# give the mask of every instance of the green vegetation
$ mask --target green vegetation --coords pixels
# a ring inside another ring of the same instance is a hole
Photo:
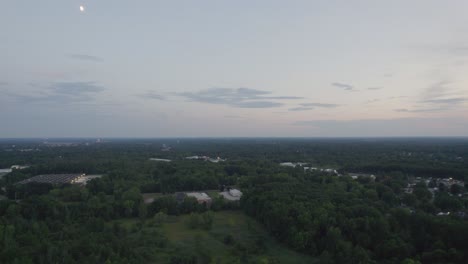
[[[254,263],[312,263],[314,259],[287,249],[279,244],[254,220],[238,211],[222,211],[213,214],[213,226],[208,230],[204,228],[191,228],[186,224],[190,221],[191,215],[185,215],[171,218],[162,226],[163,232],[168,238],[171,244],[183,252],[189,252],[190,255],[206,255],[214,263],[245,263],[242,260]]]
[[[257,185],[246,193],[242,200],[242,206],[248,214],[256,218],[280,241],[301,252],[319,256],[322,263],[399,263],[405,259],[430,263],[465,263],[468,246],[465,241],[468,236],[468,222],[456,217],[437,217],[424,211],[425,201],[418,201],[422,206],[414,211],[396,206],[397,196],[389,186],[392,182],[360,184],[348,177],[318,176],[313,178],[299,179],[285,176],[282,180],[273,179],[264,184]]]
[[[0,179],[0,195],[8,199],[0,199],[0,263],[265,263],[468,263],[468,249],[468,199],[466,186],[449,178],[468,181],[468,141],[464,139],[383,139],[379,140],[351,139],[316,140],[312,139],[231,139],[168,140],[117,140],[107,143],[82,145],[78,139],[73,146],[52,147],[33,141],[0,142],[0,169],[16,164],[31,165],[28,169],[14,170]],[[17,185],[17,182],[35,175],[49,173],[75,173],[104,174],[102,178],[92,180],[86,186],[38,184]],[[237,186],[244,194],[240,202],[225,201],[218,193],[221,186]],[[193,198],[176,196],[174,192],[203,191],[213,198],[210,209]],[[284,161],[308,163],[310,167],[336,169],[340,175],[323,171],[279,166]],[[215,163],[184,158],[192,155],[221,156],[228,161]],[[347,172],[372,173],[375,177],[350,178]],[[171,159],[172,163],[151,161],[150,157]],[[161,149],[162,143],[172,146],[171,150]],[[21,148],[36,150],[24,152]]]

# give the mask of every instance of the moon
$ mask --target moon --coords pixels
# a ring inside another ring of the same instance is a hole
[[[80,12],[84,12],[85,11],[85,7],[82,5],[80,5],[79,8]]]

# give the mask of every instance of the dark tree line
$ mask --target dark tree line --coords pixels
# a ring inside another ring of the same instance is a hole
[[[244,210],[264,224],[275,237],[299,251],[319,257],[323,263],[397,263],[415,261],[426,263],[466,263],[468,259],[468,246],[465,242],[468,238],[468,225],[466,221],[453,217],[438,217],[419,209],[415,211],[399,207],[399,199],[388,183],[359,183],[347,177],[317,176],[306,179],[301,179],[284,176],[283,180],[271,178],[266,183],[256,184],[246,192],[241,204]],[[417,198],[417,202],[425,203]]]

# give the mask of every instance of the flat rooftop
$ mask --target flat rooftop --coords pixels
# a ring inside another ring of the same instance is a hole
[[[45,174],[43,175],[38,175],[31,178],[26,179],[22,181],[18,182],[18,184],[25,184],[34,182],[37,183],[41,183],[60,184],[71,183],[77,179],[82,176],[84,176],[84,174]]]
[[[242,192],[236,189],[231,189],[231,190],[218,193],[226,199],[232,201],[239,201],[241,199],[242,193]]]
[[[196,198],[198,200],[211,200],[211,199],[206,193],[202,192],[203,193],[193,192],[189,192],[185,194],[187,195],[187,196]]]

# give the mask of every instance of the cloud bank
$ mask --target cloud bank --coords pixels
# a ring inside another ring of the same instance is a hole
[[[10,93],[7,95],[25,103],[45,103],[62,104],[80,102],[93,101],[97,94],[105,90],[105,88],[93,82],[56,82],[49,85],[45,87],[41,87],[41,91],[27,94]]]
[[[340,106],[342,106],[338,104],[324,103],[301,103],[299,107],[296,107],[288,109],[288,111],[304,111],[313,110],[317,108],[335,108]]]
[[[91,55],[83,54],[69,54],[68,57],[73,59],[85,61],[96,62],[100,62],[104,60],[100,57]]]
[[[182,97],[189,101],[194,102],[225,105],[238,108],[271,108],[283,106],[285,104],[277,101],[303,99],[302,97],[290,96],[272,96],[272,92],[247,88],[212,88],[210,89],[203,90],[196,92],[189,92],[175,93],[175,95]]]
[[[331,85],[338,88],[342,88],[342,89],[350,91],[354,89],[354,87],[352,85],[344,83],[334,82],[332,83],[331,84]]]

